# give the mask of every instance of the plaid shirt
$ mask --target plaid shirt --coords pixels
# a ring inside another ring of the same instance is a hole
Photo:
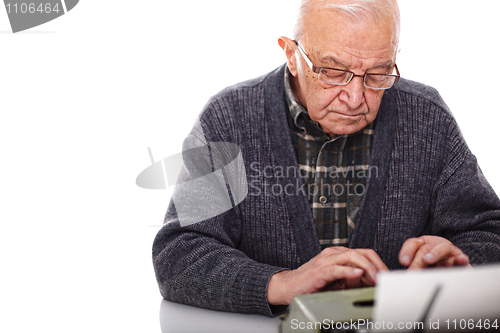
[[[355,226],[356,216],[359,210],[366,187],[366,179],[370,173],[369,162],[374,131],[372,123],[356,133],[345,135],[336,135],[331,138],[323,131],[317,122],[311,120],[306,110],[296,99],[292,91],[289,79],[290,75],[288,67],[285,71],[285,93],[289,109],[288,122],[291,136],[301,174],[309,200],[322,249],[331,246],[349,246],[350,239]]]

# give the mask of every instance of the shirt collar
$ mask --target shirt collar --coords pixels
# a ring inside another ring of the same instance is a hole
[[[299,119],[299,115],[303,113],[307,115],[307,111],[297,100],[292,90],[290,79],[291,74],[289,70],[288,66],[286,66],[284,78],[285,94],[287,102],[288,107],[293,120],[295,124],[298,128],[304,128],[303,119]]]

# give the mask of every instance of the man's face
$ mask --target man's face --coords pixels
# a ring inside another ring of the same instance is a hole
[[[309,15],[305,21],[305,34],[299,42],[312,62],[317,67],[327,67],[348,70],[358,75],[362,75],[366,73],[380,73],[391,74],[395,64],[397,45],[397,35],[392,31],[391,20],[374,23],[353,23],[345,18],[327,10],[322,10]],[[295,68],[290,69],[293,75],[292,84],[295,95],[307,110],[311,119],[319,123],[324,131],[331,136],[335,134],[350,134],[358,131],[376,119],[384,90],[375,90],[364,87],[363,77],[353,77],[350,83],[344,86],[331,85],[318,80],[318,74],[313,73],[295,46],[294,58]]]

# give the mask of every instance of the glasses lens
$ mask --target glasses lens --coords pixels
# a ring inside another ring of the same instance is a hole
[[[374,89],[387,89],[391,88],[395,81],[395,76],[379,74],[380,75],[372,74],[367,74],[365,77],[365,82],[364,82],[366,87]]]
[[[324,82],[332,84],[339,85],[347,83],[351,79],[352,73],[347,72],[340,70],[325,68],[321,68],[319,74],[319,80],[320,80]]]

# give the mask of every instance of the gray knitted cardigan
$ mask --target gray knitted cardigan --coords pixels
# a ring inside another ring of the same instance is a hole
[[[378,167],[378,174],[367,179],[367,187],[349,247],[374,249],[391,270],[403,268],[398,261],[398,253],[405,239],[426,234],[437,235],[447,238],[466,253],[473,265],[500,262],[500,201],[481,173],[475,158],[469,150],[453,117],[436,90],[421,84],[402,79],[385,92],[377,118],[370,165]],[[265,195],[262,188],[262,195],[250,195],[234,208],[218,216],[196,224],[180,227],[174,204],[170,204],[165,219],[165,224],[157,235],[153,245],[153,262],[161,294],[167,300],[224,311],[254,313],[272,316],[282,313],[285,307],[270,307],[267,302],[266,289],[271,276],[284,268],[294,269],[305,263],[321,251],[308,199],[299,191],[291,195]],[[249,183],[267,173],[266,181],[295,188],[302,185],[302,180],[289,171],[273,177],[269,170],[298,168],[286,118],[287,107],[284,92],[284,65],[269,74],[225,89],[210,100],[199,117],[206,142],[233,142],[241,148]]]

